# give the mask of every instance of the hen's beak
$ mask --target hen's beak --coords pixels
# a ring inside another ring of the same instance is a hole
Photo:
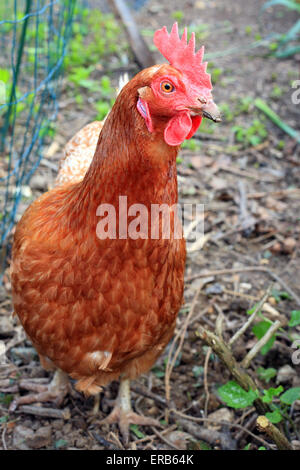
[[[221,117],[221,113],[219,109],[215,103],[211,100],[208,104],[204,104],[200,107],[191,107],[190,109],[196,114],[201,115],[215,122],[220,122],[222,121]]]

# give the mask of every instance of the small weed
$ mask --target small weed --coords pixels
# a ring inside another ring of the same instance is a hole
[[[249,127],[237,126],[233,126],[232,129],[234,133],[236,142],[241,143],[245,147],[258,145],[264,141],[267,137],[268,133],[264,125],[261,120],[255,119]]]
[[[179,23],[181,23],[184,17],[184,15],[183,11],[179,10],[177,10],[172,13],[172,18]]]
[[[193,151],[199,150],[201,147],[201,143],[199,140],[192,138],[188,140],[185,140],[183,144],[182,143],[182,148],[185,148],[190,150]]]
[[[275,99],[279,99],[283,94],[283,92],[281,88],[277,85],[275,85],[272,90],[270,94],[271,97]]]

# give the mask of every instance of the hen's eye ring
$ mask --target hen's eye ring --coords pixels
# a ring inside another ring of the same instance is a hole
[[[161,84],[161,90],[165,93],[170,93],[174,91],[175,89],[175,88],[171,83],[167,81],[163,81]]]

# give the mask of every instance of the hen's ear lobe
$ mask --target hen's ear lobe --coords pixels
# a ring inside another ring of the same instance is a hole
[[[143,87],[142,87],[137,90],[140,97],[141,98],[145,100],[147,100],[147,98],[150,98],[152,94],[152,91],[150,87],[146,86],[145,86]]]
[[[145,101],[145,99],[148,94],[149,97],[149,92],[151,92],[150,88],[146,86],[138,89],[139,99],[138,97],[137,105],[137,109],[143,118],[144,118],[149,132],[153,132],[153,127],[152,120],[149,108],[147,101]]]

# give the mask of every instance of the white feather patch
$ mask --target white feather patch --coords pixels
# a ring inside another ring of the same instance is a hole
[[[92,352],[87,354],[87,355],[90,360],[92,360],[99,370],[103,370],[107,369],[109,363],[112,357],[112,353],[108,351],[96,351]]]

